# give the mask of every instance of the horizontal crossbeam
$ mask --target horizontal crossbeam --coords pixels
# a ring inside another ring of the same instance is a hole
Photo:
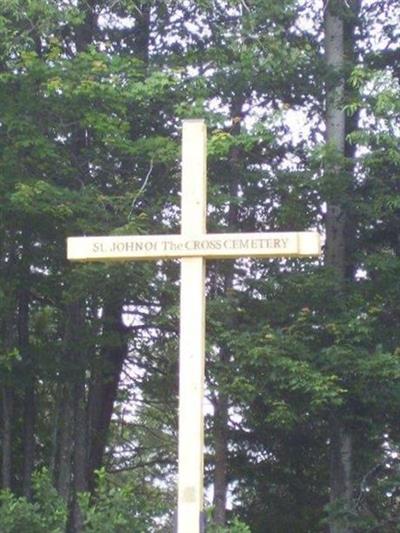
[[[208,259],[217,259],[243,257],[254,257],[258,258],[315,256],[320,254],[320,237],[318,233],[312,232],[270,232],[266,233],[242,233],[206,234],[196,237],[186,237],[182,235],[126,236],[86,237],[72,237],[67,239],[67,256],[70,261],[114,261],[172,259],[187,257],[200,257]]]

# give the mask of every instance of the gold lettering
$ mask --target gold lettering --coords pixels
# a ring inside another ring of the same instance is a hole
[[[239,239],[237,248],[248,248],[249,244],[249,240],[248,239],[244,240],[243,239]]]
[[[136,246],[135,243],[129,241],[125,243],[125,247],[126,251],[136,251],[138,248],[138,244],[140,243],[136,243]]]
[[[123,252],[124,250],[124,243],[122,242],[113,242],[112,245],[112,251],[115,252]]]
[[[170,241],[163,241],[162,244],[163,251],[169,251],[174,250],[174,244]]]

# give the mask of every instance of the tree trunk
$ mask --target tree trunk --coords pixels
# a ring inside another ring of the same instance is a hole
[[[12,473],[12,430],[13,408],[13,392],[9,386],[6,385],[2,387],[2,489],[11,489]]]
[[[32,496],[32,476],[34,465],[34,456],[35,450],[34,439],[35,417],[35,399],[34,376],[34,365],[30,349],[29,336],[29,294],[26,288],[21,288],[18,295],[18,322],[17,326],[18,332],[20,354],[22,358],[22,362],[25,382],[23,396],[23,457],[22,490],[23,496],[30,500]],[[29,271],[26,267],[21,274],[23,282],[27,283],[27,276]]]
[[[343,423],[336,414],[332,414],[330,421],[330,500],[331,504],[343,504],[347,510],[351,509],[353,496],[352,475],[352,435],[345,427]],[[330,533],[347,533],[352,531],[350,528],[335,520],[331,520],[330,525]]]
[[[54,474],[55,486],[58,492],[65,501],[69,501],[71,490],[71,471],[73,443],[73,419],[74,415],[72,387],[70,382],[62,386],[61,400],[58,405],[59,413],[57,418],[58,426],[56,433]]]
[[[345,54],[353,49],[354,22],[352,31],[345,27],[350,21],[344,22],[344,15],[349,16],[347,3],[342,0],[331,0],[325,11],[325,43],[326,61],[333,81],[327,84],[326,103],[326,141],[335,155],[335,163],[330,162],[325,170],[332,183],[331,191],[335,191],[327,200],[325,265],[334,271],[337,284],[337,297],[341,302],[344,297],[344,283],[352,275],[351,260],[347,240],[351,238],[347,230],[349,223],[348,201],[351,189],[351,177],[345,177],[344,157],[352,155],[346,146],[346,135],[349,131],[349,126],[354,127],[354,116],[350,122],[346,118],[344,110],[345,84]],[[334,508],[341,506],[346,510],[350,511],[353,505],[352,484],[352,434],[340,412],[332,412],[330,418],[330,502]],[[330,533],[351,533],[351,528],[342,521],[331,516],[329,524]],[[358,0],[353,7],[359,8]]]
[[[223,383],[221,385],[214,401],[214,442],[215,452],[214,461],[215,465],[214,474],[214,494],[213,498],[214,514],[214,523],[218,526],[225,527],[226,517],[226,507],[228,484],[227,470],[228,466],[228,424],[229,420],[228,413],[229,397],[223,389]],[[229,162],[231,171],[230,175],[229,190],[231,197],[236,198],[238,193],[238,184],[240,183],[242,166],[239,150],[235,147],[231,151]],[[242,108],[245,100],[243,96],[233,98],[231,106],[231,114],[232,120],[231,135],[240,135],[241,127]],[[233,290],[234,270],[234,262],[226,266],[223,275],[223,290],[225,297],[229,297]],[[238,220],[238,205],[234,202],[229,205],[227,216],[227,221],[231,231],[237,230]],[[229,365],[230,351],[226,346],[221,346],[220,353],[220,359],[223,365]],[[231,315],[226,321],[226,327],[232,329],[236,326]]]
[[[122,320],[122,298],[117,298],[112,302],[105,302],[103,317],[104,322],[102,338],[105,339],[107,344],[103,346],[100,358],[96,358],[92,367],[92,377],[90,385],[88,414],[89,428],[89,440],[88,475],[89,489],[92,493],[95,489],[95,471],[101,467],[107,442],[107,437],[118,389],[120,376],[127,353],[127,329]]]
[[[83,16],[82,19],[82,23],[76,28],[75,39],[76,48],[78,53],[86,51],[88,47],[92,42],[97,28],[98,17],[95,10],[96,0],[81,0],[78,4],[78,8]]]
[[[4,249],[2,250],[3,254],[8,255],[6,250],[9,246],[9,260],[1,264],[2,271],[1,273],[4,277],[4,300],[2,304],[4,314],[0,323],[0,333],[2,341],[2,346],[6,354],[14,350],[17,346],[16,315],[17,306],[14,285],[11,281],[17,268],[17,262],[15,246],[14,247],[15,235],[12,231],[8,236],[4,235],[1,244]],[[2,452],[2,489],[11,489],[13,478],[13,459],[12,448],[14,407],[15,401],[13,388],[10,384],[13,372],[11,368],[4,379],[4,383],[1,390],[2,428],[1,450]]]
[[[340,177],[343,172],[343,161],[345,145],[345,114],[343,109],[344,89],[343,73],[344,61],[344,27],[342,17],[335,14],[335,9],[339,9],[341,1],[334,4],[331,0],[325,12],[325,48],[327,65],[332,69],[336,79],[327,89],[326,114],[326,142],[335,150],[337,162],[325,170],[331,174],[332,181],[334,175]],[[342,206],[343,198],[333,197],[328,200],[327,206],[326,225],[327,238],[325,254],[326,265],[334,269],[341,288],[345,278],[345,237],[344,233],[345,223],[345,214]]]
[[[23,495],[30,501],[32,497],[32,476],[34,467],[35,451],[35,440],[34,436],[35,424],[35,391],[32,383],[25,388],[24,401],[24,411],[23,415],[24,419],[23,437],[24,441],[24,455],[23,478]]]
[[[140,8],[135,13],[135,32],[134,53],[137,58],[143,61],[143,66],[147,69],[149,58],[149,50],[150,28],[150,3],[141,3]]]
[[[227,454],[228,436],[227,432],[228,422],[228,402],[227,395],[222,391],[220,391],[217,398],[214,402],[214,440],[215,452],[214,491],[213,501],[214,509],[214,521],[216,525],[224,526],[226,521],[227,480]]]
[[[87,490],[87,453],[85,376],[87,365],[87,358],[84,327],[84,306],[79,300],[67,304],[63,356],[65,367],[64,378],[65,382],[62,409],[60,420],[61,427],[58,433],[59,437],[56,466],[56,487],[65,500],[71,504],[67,530],[71,533],[77,533],[82,531],[82,521],[76,494]]]
[[[77,376],[73,387],[74,395],[74,437],[73,460],[73,494],[69,533],[80,533],[83,529],[83,519],[78,500],[78,494],[88,490],[88,478],[87,474],[88,468],[87,431],[85,381],[85,369],[81,368],[80,376]]]

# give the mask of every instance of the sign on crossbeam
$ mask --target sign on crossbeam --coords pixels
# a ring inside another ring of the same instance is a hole
[[[203,257],[209,259],[217,259],[241,257],[297,257],[313,255],[320,252],[319,235],[314,232],[276,232],[268,233],[209,234],[187,238],[181,235],[127,236],[85,237],[73,237],[68,239],[68,259],[75,261],[104,261],[166,259],[189,257]]]

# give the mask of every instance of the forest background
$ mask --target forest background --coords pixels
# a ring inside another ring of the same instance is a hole
[[[65,260],[66,236],[179,232],[180,120],[205,116],[208,126],[209,232],[317,229],[326,237],[322,260],[222,261],[208,263],[206,473],[210,531],[269,533],[398,531],[400,516],[400,409],[400,82],[399,4],[397,0],[183,0],[0,0],[0,333],[1,455],[0,532],[172,532],[176,495],[179,262],[72,265]]]

